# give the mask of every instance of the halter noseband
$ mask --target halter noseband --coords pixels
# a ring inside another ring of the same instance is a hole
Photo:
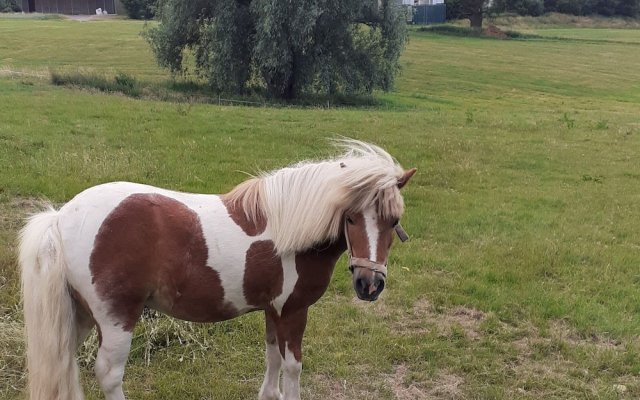
[[[354,268],[364,268],[376,273],[380,273],[385,279],[387,275],[387,265],[385,264],[379,263],[367,258],[353,257],[350,241],[347,228],[347,223],[345,220],[345,236],[348,250],[349,264],[349,269],[353,274]],[[400,241],[404,242],[408,240],[409,236],[399,223],[397,223],[394,228],[395,231],[398,236]]]

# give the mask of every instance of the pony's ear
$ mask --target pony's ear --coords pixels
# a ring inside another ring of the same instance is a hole
[[[417,170],[416,168],[412,168],[404,172],[403,176],[399,179],[397,184],[398,188],[402,189],[408,182],[413,175],[414,175]]]

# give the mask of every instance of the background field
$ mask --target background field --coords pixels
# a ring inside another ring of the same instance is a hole
[[[228,191],[250,172],[283,166],[300,159],[331,154],[325,138],[343,135],[374,142],[388,149],[404,165],[420,170],[405,193],[407,209],[403,224],[412,237],[409,243],[394,246],[387,291],[377,303],[365,304],[355,300],[344,260],[339,264],[328,292],[312,310],[304,348],[303,390],[305,399],[640,398],[640,229],[640,167],[640,39],[636,30],[526,26],[553,39],[524,41],[450,37],[414,31],[402,59],[403,69],[394,92],[381,95],[378,107],[230,107],[189,102],[162,102],[50,85],[48,67],[108,75],[125,72],[142,81],[161,84],[170,77],[155,66],[148,48],[139,35],[142,23],[123,20],[93,22],[0,18],[0,398],[20,398],[24,383],[20,315],[14,239],[22,217],[37,208],[44,197],[60,204],[88,186],[112,180],[131,180],[187,191],[218,193]],[[216,325],[191,325],[157,317],[139,325],[125,379],[125,390],[131,399],[255,399],[263,374],[263,316],[254,314]],[[83,380],[90,399],[101,398],[92,371],[92,343],[82,352]]]

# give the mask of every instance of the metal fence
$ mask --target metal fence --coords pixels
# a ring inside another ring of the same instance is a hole
[[[413,16],[412,23],[417,24],[425,24],[444,23],[446,19],[446,4],[435,4],[433,5],[417,5],[413,7]]]

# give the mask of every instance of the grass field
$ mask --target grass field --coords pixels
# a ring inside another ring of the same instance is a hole
[[[640,398],[640,206],[640,169],[640,41],[636,30],[585,29],[555,25],[532,29],[547,32],[556,39],[523,41],[454,37],[412,31],[395,91],[380,95],[380,107],[241,107],[154,101],[51,85],[46,77],[50,67],[111,75],[122,71],[142,81],[163,82],[169,75],[157,68],[141,36],[142,23],[123,20],[96,22],[0,18],[0,398],[20,399],[24,383],[15,237],[21,218],[46,198],[60,204],[88,186],[112,180],[132,180],[186,191],[221,193],[245,179],[244,173],[279,167],[307,157],[320,157],[331,152],[325,138],[343,135],[377,143],[389,150],[405,166],[420,170],[405,192],[407,210],[402,224],[412,237],[410,243],[394,245],[387,289],[380,300],[370,305],[356,301],[344,260],[339,264],[327,294],[311,311],[304,347],[303,396],[307,399],[570,399]],[[131,399],[256,399],[263,372],[262,315],[253,314],[216,325],[192,325],[159,318],[139,325],[125,378],[125,390]],[[91,342],[81,355],[83,381],[90,400],[101,398],[92,372]]]

